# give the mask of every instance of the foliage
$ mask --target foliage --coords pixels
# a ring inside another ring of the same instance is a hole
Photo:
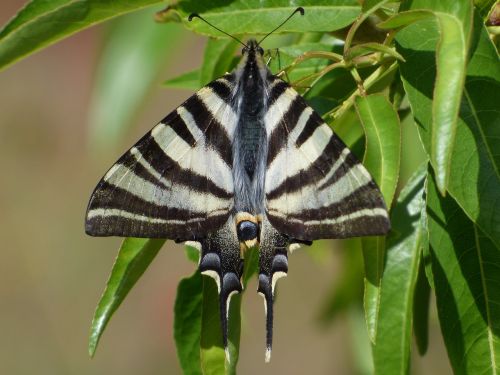
[[[430,293],[435,294],[442,333],[453,371],[459,374],[496,374],[500,369],[500,65],[488,22],[494,1],[417,0],[398,3],[381,0],[365,0],[361,5],[355,0],[277,0],[263,3],[256,0],[210,1],[181,0],[156,14],[157,22],[179,22],[192,31],[220,39],[209,39],[201,68],[167,80],[164,85],[194,90],[235,66],[237,44],[202,22],[186,22],[190,12],[202,13],[207,20],[234,35],[263,34],[274,28],[300,4],[307,10],[304,17],[297,16],[278,31],[286,36],[270,36],[263,47],[279,46],[279,60],[274,49],[269,52],[271,70],[290,80],[362,160],[380,186],[390,211],[393,227],[387,238],[366,238],[350,247],[351,252],[362,251],[364,262],[364,298],[361,292],[361,257],[351,256],[340,286],[326,301],[321,318],[326,321],[364,299],[366,324],[372,347],[374,369],[377,374],[409,374],[413,331],[421,355],[427,349],[427,323]],[[152,13],[159,10],[159,1],[55,1],[31,0],[0,32],[0,69],[36,51],[89,26],[129,12],[128,18],[113,23],[102,61],[93,104],[94,122],[112,126],[98,130],[120,136],[166,59],[165,42],[177,32],[175,27],[153,24]],[[241,295],[233,299],[230,309],[230,363],[226,363],[220,335],[215,283],[196,272],[179,283],[175,308],[175,337],[180,363],[185,374],[235,373],[239,351]],[[125,239],[92,323],[89,347],[91,356],[109,319],[161,248],[163,240]],[[407,182],[402,179],[402,167],[413,154],[401,139],[401,122],[408,117],[420,136],[410,141],[423,146],[422,165]],[[256,268],[257,252],[247,253],[245,284]],[[123,39],[139,48],[133,61],[124,61]],[[112,102],[116,121],[111,124],[102,109],[108,107]],[[123,76],[136,77],[137,70],[148,71],[137,80],[119,80]],[[128,22],[136,22],[136,33],[129,39]],[[131,93],[115,102],[117,92]],[[157,4],[143,12],[137,10]],[[117,111],[127,116],[116,117]]]

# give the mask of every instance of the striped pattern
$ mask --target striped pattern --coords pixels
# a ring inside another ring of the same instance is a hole
[[[265,179],[266,213],[270,222],[279,232],[300,240],[313,240],[323,238],[341,238],[366,235],[385,234],[390,226],[384,202],[378,189],[370,175],[345,145],[321,119],[292,88],[287,87],[274,96],[265,118],[265,124],[268,131],[268,142],[267,169]],[[284,86],[281,82],[272,84],[275,88]]]
[[[238,119],[231,104],[233,88],[232,75],[227,75],[203,88],[167,116],[122,157],[106,174],[95,189],[89,204],[86,223],[87,234],[98,236],[126,236],[188,240],[205,236],[208,231],[215,231],[225,223],[233,206],[234,187],[232,173],[232,152],[230,146]]]

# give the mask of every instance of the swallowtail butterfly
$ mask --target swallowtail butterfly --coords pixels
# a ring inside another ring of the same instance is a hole
[[[122,236],[171,239],[178,242],[191,241],[201,250],[199,266],[200,272],[214,278],[218,288],[223,342],[227,349],[228,312],[231,296],[242,291],[243,252],[250,247],[259,246],[258,292],[264,297],[266,310],[266,362],[270,359],[272,340],[273,312],[273,297],[277,280],[288,273],[287,253],[291,246],[323,239],[386,234],[391,226],[381,193],[370,175],[346,146],[322,119],[289,84],[271,73],[264,61],[260,42],[249,40],[244,46],[241,60],[235,70],[209,83],[167,116],[119,159],[103,177],[92,194],[86,216],[86,232],[93,236]]]

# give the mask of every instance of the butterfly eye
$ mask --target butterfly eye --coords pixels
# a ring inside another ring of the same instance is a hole
[[[248,52],[248,48],[246,46],[242,48],[241,52],[242,54],[246,54]]]
[[[263,48],[259,47],[257,48],[259,49],[257,49],[260,55],[262,56],[264,53],[264,52]]]

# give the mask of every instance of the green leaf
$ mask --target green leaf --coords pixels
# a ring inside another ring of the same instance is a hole
[[[153,260],[165,242],[165,239],[152,239],[126,238],[122,244],[112,270],[104,292],[100,300],[94,315],[91,327],[88,349],[90,356],[94,355],[97,346],[100,338],[105,328],[111,317],[132,288]]]
[[[414,294],[418,274],[422,240],[427,234],[426,228],[422,227],[421,212],[425,210],[425,197],[426,165],[423,165],[412,177],[402,191],[392,212],[391,221],[393,227],[387,239],[386,260],[380,290],[380,303],[377,324],[375,344],[373,350],[375,374],[407,374],[409,370],[410,351]]]
[[[413,326],[418,352],[422,356],[426,353],[428,346],[428,333],[429,329],[428,325],[430,302],[430,292],[431,290],[425,272],[425,258],[422,253],[415,287],[413,309]],[[428,250],[428,243],[423,248]],[[426,220],[423,225],[427,225]],[[422,239],[426,241],[428,239],[424,238]]]
[[[440,324],[449,358],[455,374],[497,374],[500,370],[500,288],[500,249],[485,235],[483,231],[468,218],[452,198],[439,196],[434,180],[429,178],[428,197],[428,210],[432,265],[437,306]]]
[[[496,6],[497,2],[496,0],[474,0],[474,5],[475,7],[478,11],[481,16],[482,19],[487,20],[489,14],[492,9]]]
[[[472,22],[472,7],[469,1],[457,2],[452,0],[455,5],[463,4],[461,14],[451,14],[436,13],[441,35],[436,52],[436,67],[437,71],[433,99],[433,119],[432,128],[431,161],[435,169],[439,189],[441,193],[445,194],[448,186],[451,162],[462,93],[465,80],[467,59]]]
[[[386,0],[364,0],[362,4],[362,11],[363,13],[367,13],[371,10],[375,8],[379,8],[381,6],[378,4],[389,2]]]
[[[360,44],[351,47],[348,52],[350,60],[351,59],[362,56],[375,52],[381,52],[388,55],[392,56],[400,61],[404,61],[404,59],[395,49],[379,43],[371,42]]]
[[[316,42],[312,43],[306,43],[294,44],[287,46],[281,47],[278,49],[279,57],[276,53],[271,60],[269,66],[272,72],[276,73],[288,67],[294,62],[296,58],[307,52],[321,51],[342,53],[342,48],[334,43]],[[287,72],[287,76],[281,78],[289,78],[292,84],[296,81],[307,78],[309,76],[320,71],[328,65],[332,63],[332,61],[324,58],[311,58],[302,61],[294,66],[293,68]],[[299,85],[303,86],[306,84],[302,82]]]
[[[222,341],[219,307],[219,298],[216,283],[210,276],[203,276],[203,293],[202,316],[201,339],[201,367],[204,375],[235,374],[239,353],[239,345],[241,325],[240,326],[241,318],[240,314],[241,302],[241,294],[234,295],[230,302],[228,328],[228,347],[230,355],[230,362],[227,362]]]
[[[200,75],[201,77],[200,69],[195,69],[195,70],[188,72],[182,74],[176,77],[167,80],[163,82],[163,86],[174,88],[178,88],[192,90],[198,90],[200,87]]]
[[[0,32],[0,69],[4,68],[18,60],[38,50],[54,43],[81,30],[111,18],[156,4],[161,4],[160,0],[112,1],[84,0],[80,1],[68,0],[54,0],[50,1],[40,0],[32,0],[20,10],[16,16],[9,21]]]
[[[173,61],[175,48],[182,40],[181,29],[176,25],[164,25],[155,23],[152,18],[151,9],[123,17],[113,22],[102,53],[97,70],[89,111],[90,145],[103,149],[117,143],[135,119],[143,104],[145,98],[166,66]]]
[[[216,283],[210,276],[203,276],[203,297],[202,308],[201,347],[201,366],[203,374],[211,375],[209,374],[217,375],[225,373],[225,354],[222,340],[220,319],[219,306],[219,298]],[[232,313],[228,318],[232,319]]]
[[[404,11],[397,14],[384,21],[377,24],[377,27],[383,29],[395,29],[407,26],[416,22],[430,18],[434,16],[433,12],[426,10],[416,9],[418,10],[414,10]]]
[[[400,128],[398,116],[390,103],[384,96],[377,94],[364,97],[356,97],[355,105],[358,116],[365,132],[366,141],[364,158],[363,162],[381,189],[386,205],[390,207],[396,188],[400,161]],[[385,237],[367,237],[362,239],[362,243],[365,271],[365,283],[364,299],[365,315],[370,339],[375,343],[376,328],[380,298],[380,285],[384,265],[385,251]]]
[[[184,374],[187,375],[201,375],[200,345],[201,333],[202,301],[202,277],[199,271],[196,271],[191,277],[182,279],[179,284],[177,290],[177,295],[174,308],[174,335],[179,361]]]
[[[439,188],[442,194],[446,193],[449,183],[451,163],[462,94],[465,80],[467,59],[472,29],[472,20],[473,10],[471,1],[461,1],[449,0],[437,2],[428,0],[419,0],[411,3],[411,7],[418,10],[409,10],[409,16],[404,19],[404,12],[399,14],[392,19],[378,26],[380,27],[399,26],[423,19],[430,15],[435,16],[439,29],[439,40],[435,46],[436,56],[436,73],[433,92],[432,111],[431,141],[429,151],[431,163],[435,169]],[[418,34],[418,40],[423,41],[422,35]],[[419,27],[425,27],[423,23]]]
[[[278,0],[270,2],[264,2],[257,0],[237,0],[229,2],[221,0],[206,2],[191,0],[181,0],[172,8],[171,12],[177,12],[186,27],[198,33],[220,37],[221,33],[198,19],[188,23],[187,19],[190,13],[199,13],[210,22],[223,30],[232,34],[254,34],[270,32],[291,14],[299,5],[305,8],[305,16],[296,15],[281,28],[278,32],[305,32],[318,31],[322,32],[340,29],[352,23],[360,12],[360,6],[356,0],[322,0],[318,1],[304,0],[299,3],[286,0]]]
[[[223,75],[231,69],[234,58],[234,54],[238,46],[238,43],[231,39],[212,39],[208,39],[207,45],[205,49],[204,60],[200,73],[200,85],[203,86],[215,79]]]
[[[400,161],[400,155],[401,133],[398,115],[386,97],[380,94],[375,94],[364,97],[357,97],[355,100],[355,107],[360,121],[365,132],[366,142],[363,163],[370,173],[379,187],[383,195],[387,207],[390,208],[397,184]]]
[[[487,33],[478,17],[476,17],[474,36],[471,43],[472,54],[468,65],[464,93],[462,98],[451,162],[448,191],[469,217],[496,245],[500,247],[500,152],[500,113],[498,109],[500,86],[500,66],[497,53],[489,38]],[[405,58],[407,62],[401,65],[401,73],[405,89],[411,105],[413,115],[418,126],[420,136],[427,154],[431,154],[432,115],[433,105],[432,100],[435,74],[435,60],[434,49],[438,32],[435,22],[427,21],[412,25],[401,31],[397,36],[398,50]]]
[[[228,346],[230,358],[230,362],[227,362],[222,341],[219,306],[219,298],[216,284],[212,278],[208,276],[204,276],[202,286],[203,294],[201,325],[201,367],[204,375],[235,374],[239,355],[239,347],[241,327],[241,312],[240,314],[242,293],[234,295],[230,300],[228,330]],[[245,288],[251,276],[256,273],[258,266],[258,252],[255,248],[245,252],[245,264],[243,278],[243,287]]]

